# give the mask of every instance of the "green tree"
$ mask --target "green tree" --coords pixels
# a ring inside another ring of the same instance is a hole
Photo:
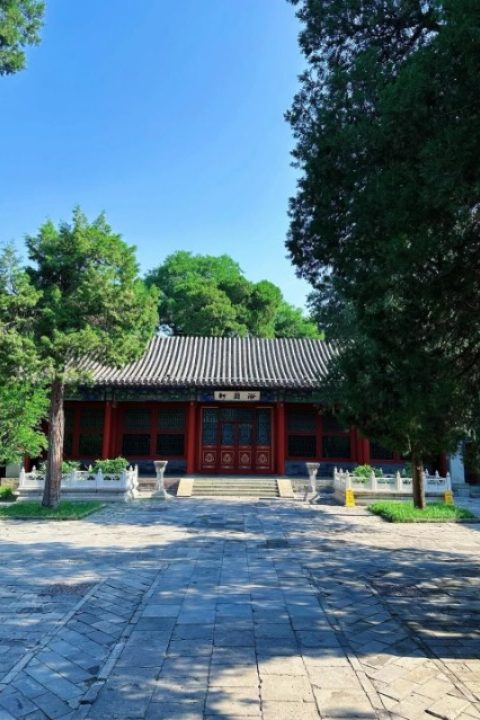
[[[38,0],[0,0],[0,75],[6,75],[15,73],[23,69],[26,61],[24,48],[29,45],[37,45],[40,41],[39,32],[42,25],[45,3]]]
[[[185,251],[179,251],[167,257],[163,264],[147,274],[146,283],[157,287],[160,296],[159,305],[160,326],[162,330],[177,335],[243,336],[273,337],[277,336],[319,337],[314,325],[305,318],[301,312],[286,303],[279,288],[265,279],[255,284],[247,280],[238,264],[228,256],[193,255]]]
[[[315,339],[323,337],[323,333],[319,333],[319,325],[311,319],[307,318],[301,310],[285,302],[281,302],[277,310],[274,320],[274,333],[275,337],[301,337]]]
[[[0,460],[2,464],[18,460],[25,454],[37,456],[46,445],[45,436],[41,430],[41,421],[45,418],[47,399],[42,376],[42,369],[31,334],[32,326],[32,313],[40,296],[30,284],[28,277],[20,266],[19,261],[12,246],[6,246],[0,256],[0,333],[2,340],[0,347]]]
[[[38,234],[27,238],[28,255],[32,263],[27,269],[32,285],[39,295],[35,308],[35,320],[32,335],[49,384],[49,425],[47,471],[43,505],[54,506],[60,498],[61,469],[64,427],[63,405],[65,386],[87,377],[77,369],[79,358],[88,356],[91,360],[114,365],[123,365],[141,355],[157,323],[157,295],[154,289],[148,289],[139,277],[134,248],[129,246],[110,228],[103,215],[90,223],[80,210],[75,209],[72,224],[64,223],[57,228],[50,220],[40,228]]]
[[[288,246],[295,265],[316,286],[310,305],[332,336],[343,338],[343,349],[331,379],[343,393],[344,407],[363,430],[392,448],[411,451],[419,468],[422,458],[440,446],[448,450],[468,423],[474,424],[480,357],[478,203],[479,172],[473,158],[478,155],[478,133],[474,132],[480,108],[478,93],[480,6],[471,0],[449,0],[425,3],[369,0],[348,12],[334,1],[299,3],[299,13],[306,26],[300,40],[310,65],[288,116],[297,140],[295,158],[301,173],[296,196],[290,203],[291,222]],[[420,476],[415,474],[415,504],[423,503]]]

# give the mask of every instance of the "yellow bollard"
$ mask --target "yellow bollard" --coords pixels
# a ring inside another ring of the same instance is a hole
[[[447,490],[444,494],[444,503],[447,505],[453,505],[454,503],[453,493],[451,490]]]
[[[354,493],[352,489],[346,489],[345,494],[345,507],[355,507],[356,504],[355,501]]]

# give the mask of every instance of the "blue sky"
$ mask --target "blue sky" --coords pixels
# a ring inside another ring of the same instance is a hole
[[[291,131],[283,117],[297,87],[297,77],[304,64],[297,45],[299,26],[292,6],[284,0],[90,0],[48,0],[42,45],[29,51],[27,70],[13,77],[0,78],[0,240],[21,242],[26,233],[33,233],[45,218],[68,219],[76,203],[91,217],[105,209],[110,223],[129,243],[137,245],[142,271],[157,265],[170,253],[178,249],[214,254],[227,253],[236,259],[251,280],[267,278],[280,285],[288,301],[302,306],[309,286],[296,278],[283,246],[288,225],[287,202],[295,187],[295,171],[290,167]]]

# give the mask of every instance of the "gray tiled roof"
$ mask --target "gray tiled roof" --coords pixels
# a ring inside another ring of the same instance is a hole
[[[178,387],[185,386],[196,387],[313,388],[325,374],[328,361],[335,355],[335,345],[319,340],[297,339],[220,338],[216,337],[155,337],[151,341],[144,355],[138,360],[120,369],[112,369],[95,362],[83,362],[82,367],[91,371],[96,385],[123,386]]]

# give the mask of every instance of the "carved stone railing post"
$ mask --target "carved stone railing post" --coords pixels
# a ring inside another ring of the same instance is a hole
[[[347,470],[345,473],[345,488],[348,489],[352,489],[352,482],[350,472]]]
[[[24,467],[22,465],[19,475],[19,486],[21,489],[25,486],[26,482],[26,472]]]
[[[403,488],[403,480],[399,471],[397,471],[395,475],[395,490],[399,492],[401,492]]]
[[[96,474],[95,478],[95,482],[96,488],[97,489],[102,486],[103,480],[103,473],[101,469],[99,469]]]

